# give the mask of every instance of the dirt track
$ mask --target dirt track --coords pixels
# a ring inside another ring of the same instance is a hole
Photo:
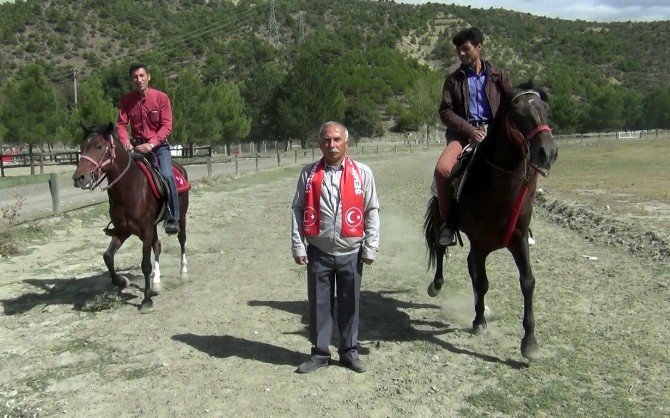
[[[361,340],[368,372],[358,375],[335,365],[306,376],[293,373],[310,349],[305,330],[305,273],[290,258],[288,226],[297,168],[281,170],[273,181],[262,183],[241,180],[239,185],[195,187],[188,217],[188,278],[180,278],[177,240],[163,237],[163,290],[150,314],[138,313],[141,290],[139,241],[130,239],[120,252],[116,264],[133,279],[133,286],[117,297],[100,257],[108,242],[101,232],[107,218],[98,209],[52,221],[55,232],[48,243],[33,243],[25,254],[0,261],[0,298],[5,313],[0,318],[0,411],[10,415],[119,416],[265,416],[364,415],[381,416],[528,415],[607,415],[608,410],[658,416],[669,414],[668,296],[667,241],[649,258],[643,252],[633,253],[588,225],[593,218],[587,213],[574,231],[553,223],[562,212],[552,209],[552,196],[542,203],[532,225],[538,244],[531,251],[536,279],[536,319],[541,358],[528,367],[519,352],[522,306],[516,271],[509,253],[498,251],[487,261],[491,285],[487,300],[495,315],[484,337],[470,334],[472,296],[465,266],[466,248],[454,249],[448,263],[447,283],[441,295],[431,300],[425,293],[433,274],[426,272],[424,247],[420,230],[435,153],[365,158],[375,173],[382,207],[382,251],[376,264],[365,270],[363,280]],[[546,407],[539,397],[543,390],[558,399]],[[500,390],[503,397],[497,402],[484,397]],[[519,410],[504,409],[508,403],[524,406]],[[541,186],[550,191],[551,179]]]

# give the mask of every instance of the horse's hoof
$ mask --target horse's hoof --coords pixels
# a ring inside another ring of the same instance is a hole
[[[182,275],[186,275],[188,272],[188,270],[185,266],[181,268],[180,274]]]
[[[152,285],[152,292],[156,294],[152,295],[153,296],[157,296],[160,291],[162,291],[162,284],[159,280],[159,282],[153,282]]]
[[[480,324],[474,324],[473,322],[473,326],[472,330],[473,334],[478,335],[484,335],[487,329],[487,325],[485,322]]]
[[[146,312],[150,311],[153,306],[153,301],[149,298],[145,298],[141,303],[140,308],[139,306],[140,311],[145,312]]]
[[[125,276],[121,275],[117,276],[116,280],[112,279],[112,283],[116,286],[121,289],[127,288],[130,284],[130,283],[129,279]]]
[[[494,317],[494,312],[486,305],[485,304],[484,316],[487,321],[491,321]]]
[[[435,297],[439,294],[441,289],[437,289],[434,284],[432,281],[428,287],[427,292],[430,297]]]
[[[529,360],[535,360],[539,358],[539,351],[537,342],[535,337],[523,337],[521,344],[521,353],[523,357]]]

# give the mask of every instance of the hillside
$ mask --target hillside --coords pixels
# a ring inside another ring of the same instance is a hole
[[[420,6],[362,1],[277,1],[275,7],[279,47],[294,45],[299,41],[301,17],[303,35],[323,28],[337,32],[352,32],[362,35],[361,49],[372,39],[397,48],[433,68],[442,70],[456,64],[449,38],[465,25],[479,26],[487,35],[487,56],[511,69],[516,80],[531,75],[543,76],[550,67],[567,65],[586,73],[598,73],[615,83],[645,91],[656,83],[670,83],[670,72],[662,65],[670,56],[670,22],[632,23],[597,23],[553,19],[499,9],[477,9],[459,6],[430,4]],[[268,42],[269,2],[240,1],[237,5],[229,2],[197,0],[164,0],[153,2],[62,0],[30,1],[0,5],[0,73],[5,77],[27,62],[42,60],[51,67],[50,76],[56,82],[72,77],[72,68],[79,68],[83,75],[94,73],[98,68],[135,54],[145,55],[153,52],[188,59],[202,60],[221,46],[252,34],[264,42]]]
[[[500,9],[483,9],[431,3],[419,6],[382,1],[276,0],[273,7],[270,1],[172,0],[136,1],[122,0],[31,0],[0,5],[0,89],[9,79],[26,85],[44,82],[54,86],[63,115],[54,116],[46,104],[43,111],[56,121],[66,119],[66,129],[72,137],[80,123],[106,119],[126,86],[125,70],[132,60],[151,64],[153,84],[175,96],[179,121],[206,117],[194,109],[206,103],[213,126],[183,126],[175,135],[182,140],[200,142],[295,138],[304,143],[316,121],[334,117],[343,120],[360,136],[381,135],[392,119],[393,130],[406,131],[437,123],[434,111],[445,73],[458,65],[450,39],[458,30],[470,25],[481,27],[486,36],[484,57],[509,70],[515,83],[532,78],[550,88],[552,97],[552,126],[560,133],[606,130],[665,128],[670,120],[670,72],[663,66],[670,53],[670,21],[643,23],[624,22],[607,24],[546,18]],[[5,105],[5,135],[16,135],[21,125],[13,119],[22,113]],[[73,115],[75,76],[89,109],[80,109]],[[22,100],[16,89],[1,94],[14,94],[11,100]],[[0,113],[0,142],[3,138],[2,118]],[[333,97],[332,103],[324,104],[323,97]],[[35,129],[34,140],[43,135]]]

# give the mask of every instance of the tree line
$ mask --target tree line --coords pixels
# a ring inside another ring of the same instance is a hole
[[[433,4],[418,6],[350,0],[341,2],[289,0],[275,3],[280,36],[272,42],[267,38],[267,3],[163,0],[154,8],[141,7],[152,26],[142,32],[136,22],[138,4],[122,0],[101,3],[77,0],[78,8],[63,0],[46,3],[30,0],[0,7],[0,45],[13,47],[14,59],[0,64],[0,142],[36,144],[47,142],[79,143],[82,126],[115,121],[117,101],[128,88],[127,66],[134,60],[148,63],[152,72],[152,84],[171,96],[175,122],[171,143],[219,144],[243,141],[289,140],[305,146],[323,120],[342,120],[355,138],[384,135],[386,128],[402,131],[420,130],[440,124],[436,112],[445,75],[458,64],[449,40],[457,30],[469,24],[480,26],[487,35],[484,57],[510,71],[515,84],[533,78],[550,89],[551,123],[556,133],[637,129],[670,128],[670,88],[660,74],[651,72],[657,82],[640,79],[639,67],[647,57],[632,61],[617,55],[622,32],[631,30],[630,24],[607,24],[599,29],[586,22],[567,22],[494,9],[484,10]],[[74,55],[79,50],[90,67],[79,79],[75,98],[70,74],[50,58]],[[667,26],[659,25],[638,26],[645,35],[632,35],[637,48]],[[406,52],[403,42],[432,52],[422,57]],[[66,22],[86,20],[87,24],[68,31]],[[104,40],[97,50],[86,43],[92,38]],[[44,59],[31,59],[27,48],[43,54]],[[21,31],[32,27],[31,36]],[[420,63],[421,57],[433,62]]]

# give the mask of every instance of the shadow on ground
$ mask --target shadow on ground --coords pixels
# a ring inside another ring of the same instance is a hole
[[[504,359],[460,348],[449,342],[449,335],[458,332],[470,332],[471,329],[455,328],[446,322],[438,321],[429,321],[421,319],[412,319],[406,311],[432,309],[441,309],[439,305],[403,301],[392,296],[412,293],[409,291],[396,290],[379,292],[361,291],[361,334],[367,340],[361,343],[361,354],[366,354],[371,347],[379,347],[382,342],[423,341],[437,345],[455,354],[461,354],[471,356],[488,362],[504,364],[512,368],[518,369],[528,367],[527,363],[510,359]],[[247,303],[251,306],[261,306],[284,311],[300,316],[303,324],[307,325],[309,321],[306,301],[266,301],[252,300]],[[306,325],[302,331],[290,333],[303,335],[308,339],[308,333]],[[336,326],[334,325],[333,340],[337,338]]]
[[[111,292],[116,292],[117,288],[112,285],[109,274],[105,272],[83,278],[43,279],[31,279],[23,280],[23,283],[33,286],[37,291],[23,294],[15,298],[0,300],[3,306],[4,314],[9,316],[25,313],[39,306],[64,305],[71,305],[73,310],[89,310],[91,303],[102,296]],[[123,302],[136,298],[136,296],[125,292],[115,296],[116,300]],[[131,287],[139,287],[135,284],[139,278],[127,273],[123,273],[131,282]]]
[[[197,335],[189,333],[174,335],[172,339],[187,344],[200,351],[219,358],[235,357],[259,361],[266,363],[277,365],[295,365],[304,359],[304,354],[269,344],[226,335],[219,336],[205,335]]]

